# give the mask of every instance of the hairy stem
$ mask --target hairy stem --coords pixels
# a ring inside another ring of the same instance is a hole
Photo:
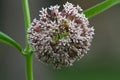
[[[87,18],[89,18],[93,17],[98,14],[104,11],[117,4],[120,3],[120,0],[106,0],[102,2],[84,11],[85,14]]]

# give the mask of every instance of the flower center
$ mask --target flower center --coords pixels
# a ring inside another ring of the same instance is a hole
[[[67,38],[68,33],[65,29],[64,31],[53,36],[53,40],[56,41],[57,41],[62,38]]]

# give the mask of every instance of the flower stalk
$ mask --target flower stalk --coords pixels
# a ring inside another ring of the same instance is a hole
[[[31,21],[30,16],[29,5],[28,0],[22,0],[23,11],[24,15],[25,29],[25,34],[26,32],[25,36],[26,34],[26,47],[24,51],[26,64],[26,80],[33,80],[33,68],[32,65],[33,67],[32,60],[32,54],[31,49],[28,43],[27,34],[27,30],[30,26]]]
[[[32,54],[25,57],[26,59],[26,80],[33,80],[33,69],[32,65],[33,67],[32,62],[32,55]]]
[[[26,38],[26,47],[25,51],[28,51],[30,47],[29,46],[27,38],[27,30],[30,26],[31,21],[30,17],[30,13],[28,0],[22,0],[23,11],[24,15],[25,28]]]
[[[10,37],[4,33],[0,31],[0,42],[2,42],[14,47],[23,55],[22,52],[23,52],[22,47],[20,44]]]
[[[97,15],[98,14],[99,14],[104,11],[119,3],[120,3],[120,0],[106,0],[102,2],[84,11],[84,15],[85,14],[87,18],[91,18]]]

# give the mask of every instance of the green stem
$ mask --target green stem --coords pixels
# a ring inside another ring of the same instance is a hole
[[[33,69],[32,64],[33,66],[32,61],[32,54],[28,56],[26,56],[26,80],[33,80]]]
[[[23,50],[21,45],[13,39],[4,33],[0,31],[0,42],[1,42],[5,43],[14,47],[23,55]]]
[[[28,51],[30,47],[29,46],[27,38],[27,31],[30,26],[31,21],[30,16],[29,5],[28,0],[22,0],[22,3],[24,15],[25,28],[26,38],[26,49],[24,50]]]
[[[98,14],[104,11],[117,4],[120,3],[120,0],[106,0],[102,2],[84,11],[85,14],[87,18],[89,18],[93,17]]]
[[[29,5],[28,0],[22,0],[22,3],[24,15],[25,29],[25,34],[26,32],[25,36],[26,34],[26,47],[24,51],[26,62],[26,80],[33,80],[33,71],[32,64],[33,66],[32,61],[32,54],[30,50],[31,50],[31,49],[28,43],[27,36],[27,31],[30,26],[31,21],[30,16]]]

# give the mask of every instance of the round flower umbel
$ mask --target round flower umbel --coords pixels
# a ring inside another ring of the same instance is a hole
[[[83,11],[79,5],[75,6],[72,4],[68,2],[61,8],[63,8],[60,12],[59,10],[60,6],[57,5],[49,7],[50,8],[42,8],[42,10],[40,12],[40,19],[38,20],[34,19],[32,23],[30,28],[28,30],[28,40],[30,45],[33,49],[37,56],[40,61],[44,63],[50,64],[56,67],[68,66],[73,64],[73,62],[82,58],[87,52],[88,51],[92,41],[94,33],[94,28],[92,27],[90,27],[88,19],[85,16],[82,11]]]

